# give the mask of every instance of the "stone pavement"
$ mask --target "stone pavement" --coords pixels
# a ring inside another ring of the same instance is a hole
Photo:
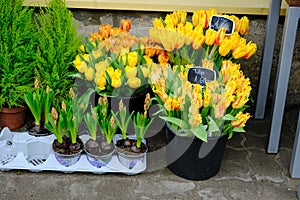
[[[266,200],[297,199],[297,187],[300,179],[292,179],[289,174],[288,170],[292,152],[294,135],[296,127],[298,108],[289,108],[286,112],[283,124],[282,133],[280,144],[280,150],[277,155],[269,154],[265,151],[268,139],[268,133],[270,125],[270,117],[266,116],[265,120],[259,120],[251,119],[246,126],[247,134],[235,134],[233,138],[228,142],[221,168],[218,174],[208,180],[202,181],[190,181],[176,176],[165,167],[160,169],[147,171],[137,175],[114,174],[114,173],[98,175],[90,173],[75,173],[67,174],[60,172],[38,172],[20,171],[16,170],[12,171],[0,172],[0,199],[22,199],[26,200],[33,199],[111,199],[146,199],[210,199],[222,200],[229,199],[262,199]],[[163,131],[154,137],[155,139],[149,139],[148,143],[152,150],[164,144],[163,135]]]

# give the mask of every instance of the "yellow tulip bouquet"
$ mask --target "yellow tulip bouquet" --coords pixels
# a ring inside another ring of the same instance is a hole
[[[171,64],[200,64],[204,58],[212,61],[215,65],[216,70],[220,70],[221,64],[223,60],[230,60],[235,63],[239,61],[240,58],[248,59],[256,52],[257,46],[255,43],[247,42],[244,36],[247,35],[249,28],[249,19],[245,16],[240,19],[233,15],[226,15],[218,14],[216,10],[212,9],[208,10],[198,10],[193,13],[191,22],[187,20],[187,12],[180,10],[172,13],[166,16],[165,19],[157,18],[153,20],[153,28],[149,30],[150,38],[157,44],[161,45],[165,49],[168,54],[168,59]],[[231,33],[227,33],[228,30],[224,27],[220,27],[217,31],[212,28],[212,20],[213,15],[231,21],[233,25]]]
[[[76,76],[86,81],[89,87],[95,89],[100,94],[106,94],[109,96],[118,96],[129,97],[138,94],[143,91],[148,87],[150,88],[148,82],[148,76],[152,66],[153,60],[148,55],[155,55],[156,53],[146,49],[150,49],[152,44],[148,37],[137,38],[129,33],[130,25],[130,21],[122,21],[121,28],[114,28],[107,24],[100,26],[100,31],[95,33],[91,33],[91,37],[82,45],[76,58],[73,62],[78,71]]]
[[[155,19],[153,22],[153,28],[149,30],[150,37],[156,45],[160,45],[165,51],[165,63],[161,63],[152,70],[149,79],[156,99],[163,113],[160,117],[166,121],[168,126],[173,129],[176,134],[183,136],[195,136],[203,141],[207,141],[207,137],[215,137],[228,134],[230,139],[234,132],[244,132],[246,121],[250,118],[250,114],[246,112],[247,104],[249,100],[251,89],[249,78],[246,78],[240,68],[239,60],[243,58],[247,59],[253,55],[256,51],[256,44],[249,42],[247,43],[244,37],[248,32],[249,26],[249,21],[246,17],[238,18],[234,16],[227,16],[218,14],[212,9],[207,11],[203,10],[195,11],[192,16],[192,22],[187,21],[187,13],[179,10],[169,15],[164,19]],[[225,17],[234,22],[232,33],[226,33],[226,27],[221,27],[215,31],[210,26],[212,16]],[[202,75],[206,73],[204,69],[207,69],[216,76],[208,78]],[[198,79],[196,82],[190,79],[192,78]],[[194,71],[194,75],[191,75],[191,71]]]

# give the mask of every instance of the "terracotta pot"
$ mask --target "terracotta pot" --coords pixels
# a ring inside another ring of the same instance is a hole
[[[24,125],[25,121],[26,111],[26,107],[18,107],[16,108],[2,108],[0,114],[0,125],[2,128],[7,127],[11,130],[15,130],[20,128]]]

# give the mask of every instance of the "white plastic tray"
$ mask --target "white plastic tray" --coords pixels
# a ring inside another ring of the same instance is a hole
[[[53,151],[51,147],[52,143],[55,138],[54,135],[45,136],[39,137],[32,136],[25,132],[11,132],[8,128],[4,128],[0,134],[0,170],[5,171],[16,169],[21,170],[29,170],[34,172],[47,171],[60,171],[65,173],[80,172],[89,172],[97,174],[110,173],[123,173],[128,175],[132,175],[140,173],[146,170],[146,156],[143,162],[138,162],[132,169],[128,169],[120,163],[116,155],[114,155],[111,161],[105,166],[98,168],[90,164],[87,158],[85,153],[82,153],[81,157],[78,162],[71,166],[67,167],[60,164],[56,159]],[[29,157],[30,152],[34,154],[40,154],[40,159],[36,159],[35,155],[34,155],[35,159],[31,160],[30,155]],[[80,137],[84,142],[90,137],[87,135],[81,135]],[[33,143],[39,147],[32,149],[32,143]]]

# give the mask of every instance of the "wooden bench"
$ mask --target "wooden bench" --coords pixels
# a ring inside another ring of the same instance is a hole
[[[66,0],[66,3],[69,8],[97,9],[122,10],[147,11],[153,11],[170,12],[181,9],[188,12],[192,12],[199,9],[207,9],[212,8],[216,9],[220,13],[232,14],[255,15],[268,15],[270,3],[270,0],[204,0],[166,0],[162,1],[154,0],[113,0]],[[46,1],[44,0],[25,0],[24,5],[39,6],[44,6]],[[285,15],[287,5],[284,0],[281,9],[280,15]]]

